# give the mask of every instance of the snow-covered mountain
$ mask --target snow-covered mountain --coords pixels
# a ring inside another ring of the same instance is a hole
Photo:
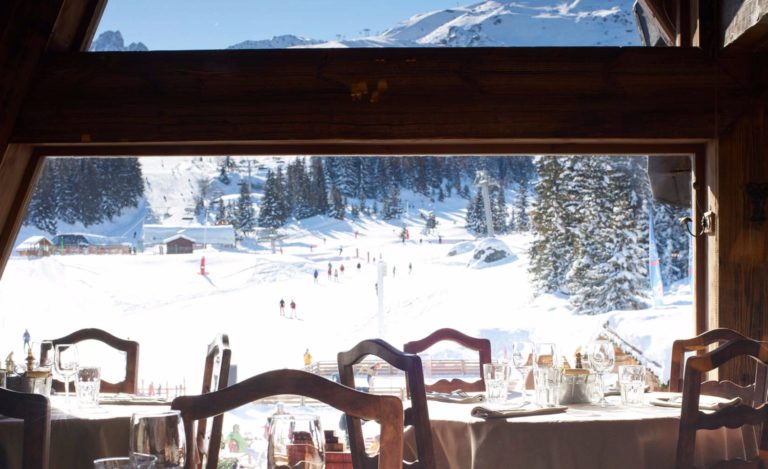
[[[116,51],[136,51],[140,52],[149,50],[146,45],[141,42],[135,42],[131,43],[127,46],[125,46],[123,37],[120,31],[105,31],[94,40],[91,46],[91,51],[97,52]]]
[[[506,1],[487,0],[472,5],[428,12],[414,16],[377,35],[333,41],[320,41],[292,36],[278,36],[271,39],[242,42],[230,48],[273,48],[312,47],[316,48],[363,47],[442,47],[555,46],[625,46],[640,45],[640,38],[633,17],[632,8],[635,0],[575,0],[558,3],[554,0]]]

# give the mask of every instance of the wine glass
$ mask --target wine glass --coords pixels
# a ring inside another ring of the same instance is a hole
[[[307,469],[320,469],[325,467],[324,438],[319,416],[310,414],[278,414],[271,417],[269,421],[269,435],[268,439],[267,468],[300,467]]]
[[[588,349],[588,355],[590,367],[595,371],[598,376],[598,383],[600,394],[600,399],[598,404],[603,407],[607,406],[607,402],[605,398],[604,379],[603,380],[604,373],[612,369],[615,362],[615,356],[613,344],[606,340],[598,340],[589,344]]]
[[[130,436],[130,457],[134,460],[150,455],[157,457],[154,468],[183,468],[185,458],[185,435],[183,422],[179,411],[173,410],[163,410],[165,411],[134,413],[131,419]]]
[[[511,363],[520,375],[521,381],[520,387],[523,398],[525,394],[526,380],[532,367],[533,357],[533,343],[525,341],[523,342],[513,342],[512,346]]]
[[[550,368],[557,367],[558,363],[557,346],[553,343],[535,343],[533,351],[533,363],[536,368]]]
[[[54,368],[56,373],[64,379],[64,385],[66,405],[70,406],[69,395],[69,384],[71,379],[77,372],[79,365],[79,355],[77,345],[73,344],[56,344],[54,350]]]

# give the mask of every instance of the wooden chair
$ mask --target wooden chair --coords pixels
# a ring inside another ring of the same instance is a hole
[[[49,341],[54,347],[59,344],[76,344],[88,340],[98,341],[126,354],[125,376],[122,382],[112,383],[102,379],[100,391],[110,393],[123,393],[136,394],[138,390],[138,368],[139,346],[138,342],[118,338],[103,330],[94,328],[89,328],[76,331],[66,336]],[[50,348],[47,343],[42,343],[40,352],[41,360],[47,358]],[[64,383],[54,379],[52,388],[59,392],[64,392]]]
[[[408,390],[411,400],[411,407],[404,411],[404,425],[413,427],[417,446],[417,461],[404,463],[405,468],[435,469],[435,462],[430,421],[428,411],[421,358],[417,355],[401,352],[388,343],[380,339],[363,340],[349,351],[338,353],[337,358],[341,383],[351,388],[355,389],[355,377],[354,366],[370,355],[383,359],[393,367],[403,371],[406,375]],[[354,467],[364,469],[375,468],[377,457],[370,457],[366,455],[361,423],[360,419],[347,415],[346,419]]]
[[[222,414],[227,411],[266,397],[288,394],[310,397],[343,411],[349,415],[359,418],[378,421],[381,426],[379,469],[401,469],[403,448],[403,407],[399,398],[392,396],[377,396],[360,392],[308,372],[287,369],[267,372],[217,391],[197,396],[181,396],[173,400],[172,409],[180,410],[185,428],[187,449],[185,469],[195,468],[197,454],[194,421]]]
[[[430,385],[425,386],[426,391],[441,392],[451,392],[459,389],[470,392],[481,392],[485,390],[485,385],[482,370],[483,364],[491,363],[491,347],[489,339],[476,338],[468,336],[454,329],[445,328],[435,331],[423,339],[406,343],[403,348],[404,352],[408,353],[417,354],[424,351],[435,344],[441,341],[452,341],[462,346],[479,352],[479,371],[480,379],[473,382],[468,382],[455,378],[450,380],[442,379]]]
[[[23,420],[24,430],[22,454],[23,461],[22,465],[23,469],[47,469],[49,465],[50,432],[51,420],[49,399],[43,395],[17,392],[0,388],[0,415]]]
[[[707,331],[693,338],[677,340],[673,342],[671,360],[669,390],[672,392],[681,392],[683,387],[683,365],[685,361],[685,354],[688,352],[704,352],[713,344],[722,344],[731,340],[746,339],[749,338],[734,330],[725,328],[719,328]]]
[[[753,383],[745,388],[729,381],[701,383],[705,373],[718,368],[736,357],[750,357],[765,366],[768,362],[768,346],[760,342],[749,339],[737,339],[728,342],[714,350],[698,356],[689,357],[686,362],[681,415],[677,448],[677,469],[688,469],[693,467],[696,433],[698,429],[741,428],[746,451],[755,453],[755,457],[747,461],[741,460],[723,461],[712,467],[723,468],[762,468],[757,446],[762,427],[768,417],[768,408],[766,404],[765,381]],[[707,393],[725,397],[742,397],[747,399],[736,405],[729,406],[711,413],[705,413],[699,410],[700,396],[707,387]]]
[[[218,334],[212,343],[208,345],[205,363],[202,394],[220,390],[228,386],[231,357],[228,335],[224,334]],[[213,417],[207,450],[204,446],[208,419],[201,419],[197,426],[197,441],[200,458],[197,467],[201,467],[204,460],[206,469],[216,469],[222,436],[223,420],[223,413]]]

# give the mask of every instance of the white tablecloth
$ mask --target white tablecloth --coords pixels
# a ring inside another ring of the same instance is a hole
[[[93,469],[93,459],[111,456],[127,456],[129,451],[129,422],[133,413],[145,411],[157,411],[170,408],[169,406],[147,405],[102,405],[99,409],[86,410],[77,408],[76,399],[71,396],[73,406],[69,411],[62,396],[51,397],[52,412],[50,462],[50,469]],[[16,419],[0,418],[0,468],[21,469],[22,422]]]
[[[438,469],[535,469],[539,468],[564,469],[597,469],[601,468],[652,469],[674,468],[680,409],[645,405],[641,407],[599,407],[591,405],[571,405],[565,413],[487,420],[470,417],[470,412],[474,405],[429,401],[429,410]],[[721,459],[755,453],[755,441],[745,443],[740,430],[698,431],[696,447],[696,465],[706,466]],[[414,453],[412,433],[406,440],[406,455]],[[614,404],[617,398],[608,398]]]

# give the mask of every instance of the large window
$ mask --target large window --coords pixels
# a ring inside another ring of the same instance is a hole
[[[197,389],[205,346],[218,331],[230,334],[240,377],[278,367],[302,367],[307,348],[316,362],[333,362],[337,352],[367,338],[382,337],[397,346],[446,326],[491,339],[495,358],[504,359],[513,340],[557,341],[567,357],[598,335],[608,336],[665,382],[672,340],[695,333],[691,295],[689,237],[677,220],[690,211],[652,200],[644,157],[246,157],[223,157],[125,158],[48,158],[0,286],[3,341],[20,354],[25,328],[35,340],[62,336],[81,327],[98,327],[141,342],[141,379],[144,385]],[[494,238],[488,238],[484,192],[487,191]],[[435,350],[434,358],[460,358],[460,350]]]
[[[92,50],[159,50],[244,48],[251,49],[308,47],[317,48],[377,47],[452,47],[625,46],[640,45],[640,40],[633,13],[634,2],[630,0],[595,0],[576,2],[537,0],[525,2],[466,2],[451,0],[364,2],[352,0],[267,0],[253,1],[239,0],[220,3],[182,0],[112,0],[107,4]]]

